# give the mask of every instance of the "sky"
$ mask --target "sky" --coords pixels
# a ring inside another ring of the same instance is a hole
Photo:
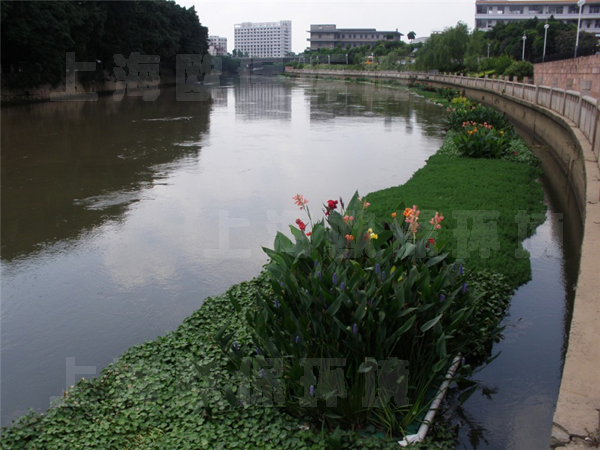
[[[433,31],[441,31],[447,27],[454,26],[459,21],[464,21],[471,29],[474,24],[475,0],[431,0],[411,1],[402,0],[377,2],[353,1],[258,1],[219,1],[175,0],[179,5],[187,7],[194,6],[203,25],[209,27],[209,34],[228,38],[228,52],[234,50],[234,24],[245,22],[277,22],[281,20],[292,20],[292,51],[299,53],[305,50],[308,45],[308,32],[311,24],[336,24],[338,28],[349,28],[353,27],[374,28],[380,31],[392,31],[397,30],[405,35],[412,30],[419,37],[429,36]]]

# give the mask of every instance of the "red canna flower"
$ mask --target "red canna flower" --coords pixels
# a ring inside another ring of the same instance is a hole
[[[304,224],[299,218],[298,220],[297,218],[296,223],[301,231],[304,231],[306,228],[306,224]]]
[[[328,200],[327,203],[327,207],[329,210],[333,210],[337,208],[338,201],[336,200]]]

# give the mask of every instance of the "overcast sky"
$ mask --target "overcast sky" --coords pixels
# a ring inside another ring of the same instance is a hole
[[[292,20],[292,51],[300,53],[308,46],[308,32],[311,24],[335,24],[340,28],[360,27],[367,28],[375,28],[381,31],[393,31],[397,29],[405,35],[413,30],[418,37],[427,36],[436,31],[455,25],[459,21],[464,21],[471,29],[474,24],[475,0],[406,1],[402,0],[390,2],[332,1],[310,1],[305,2],[293,1],[238,1],[234,2],[222,1],[209,2],[196,0],[174,0],[179,4],[186,7],[194,6],[203,25],[209,27],[209,34],[228,38],[228,52],[234,49],[234,24],[245,22],[271,22],[285,20]]]

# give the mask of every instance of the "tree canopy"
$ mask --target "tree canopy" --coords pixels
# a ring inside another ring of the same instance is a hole
[[[167,0],[131,1],[91,1],[3,1],[1,11],[1,37],[3,77],[13,84],[29,86],[47,82],[56,84],[65,78],[66,52],[75,52],[77,62],[100,61],[104,68],[114,67],[113,55],[121,54],[127,59],[131,52],[160,56],[161,67],[175,68],[175,58],[177,54],[204,54],[208,51],[207,28],[201,25],[194,6],[187,9]]]

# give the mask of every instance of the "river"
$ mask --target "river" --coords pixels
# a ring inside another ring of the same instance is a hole
[[[154,103],[132,96],[116,102],[111,95],[92,102],[55,102],[2,109],[2,241],[1,366],[2,426],[31,408],[40,412],[81,376],[92,377],[131,346],[172,331],[209,296],[224,292],[229,286],[257,275],[267,258],[261,247],[271,245],[275,234],[299,217],[291,196],[301,192],[316,212],[328,198],[350,198],[356,189],[362,194],[403,183],[441,146],[444,110],[408,92],[352,83],[255,77],[243,80],[224,80],[211,88],[212,101],[176,101],[175,88],[163,88]],[[485,401],[474,396],[453,420],[460,422],[462,448],[547,448],[548,424],[558,392],[570,282],[563,269],[562,234],[556,230],[561,217],[552,214],[531,240],[532,248],[544,248],[534,260],[534,280],[519,290],[511,307],[504,347],[519,347],[515,358],[501,357],[482,372],[485,382],[493,384],[495,394]],[[519,396],[533,391],[543,406],[533,445],[505,430],[514,415],[531,415],[531,409],[519,409]],[[541,360],[540,377],[548,381],[536,392],[537,379],[529,380],[533,356],[522,352],[522,344],[534,340],[534,357],[543,346],[550,355]],[[547,187],[551,213],[560,213],[560,205]],[[549,320],[538,311],[553,311]]]

